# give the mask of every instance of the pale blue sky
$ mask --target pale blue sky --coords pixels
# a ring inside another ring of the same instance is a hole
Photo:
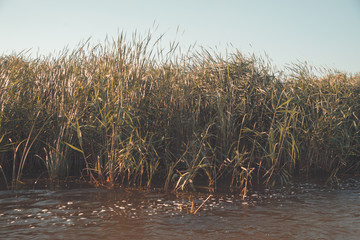
[[[268,55],[279,68],[286,64],[306,61],[315,66],[323,66],[353,73],[360,72],[360,0],[176,0],[130,0],[124,1],[96,0],[0,0],[0,54],[9,54],[32,48],[32,53],[46,54],[61,50],[67,45],[71,50],[80,42],[91,37],[93,43],[103,42],[105,36],[116,37],[123,30],[129,37],[135,31],[143,33],[152,28],[154,22],[158,25],[155,36],[165,33],[163,44],[167,44],[171,41],[178,40],[183,47],[196,42],[197,46],[212,48],[218,47],[219,51],[223,51],[230,43],[245,54]],[[177,27],[181,30],[176,34]]]

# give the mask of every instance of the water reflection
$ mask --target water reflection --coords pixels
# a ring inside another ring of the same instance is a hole
[[[356,183],[339,189],[327,188],[309,184],[300,184],[276,190],[265,190],[254,192],[244,201],[237,194],[213,194],[195,215],[189,214],[192,203],[195,208],[201,205],[210,194],[204,193],[192,198],[187,195],[164,193],[157,191],[123,190],[110,190],[90,188],[81,188],[58,190],[38,190],[0,191],[0,234],[8,239],[63,239],[67,238],[86,239],[197,239],[217,239],[225,237],[229,239],[357,239],[360,234],[360,184]]]

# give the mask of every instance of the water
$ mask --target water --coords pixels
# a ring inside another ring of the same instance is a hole
[[[91,188],[49,189],[6,191],[0,191],[0,239],[160,239],[322,239],[359,239],[360,233],[360,182],[349,182],[337,189],[310,184],[299,184],[285,188],[253,192],[244,202],[239,195],[230,193],[220,193],[216,194],[200,193],[196,196],[166,193],[155,191],[125,190],[124,189],[112,190]],[[208,198],[196,214],[190,214],[192,202],[194,211]]]

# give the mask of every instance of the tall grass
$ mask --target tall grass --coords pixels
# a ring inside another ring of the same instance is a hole
[[[242,190],[244,195],[253,183],[268,185],[285,184],[295,175],[304,173],[308,175],[323,173],[333,181],[344,174],[358,174],[360,155],[360,80],[359,76],[329,70],[320,76],[314,74],[308,65],[293,65],[286,76],[272,70],[269,64],[256,57],[246,57],[237,51],[224,57],[204,49],[183,54],[173,44],[168,50],[161,48],[159,39],[154,39],[149,35],[143,38],[135,36],[129,40],[122,34],[117,39],[93,46],[86,42],[71,52],[65,51],[57,56],[37,59],[27,58],[22,55],[8,55],[0,57],[0,166],[5,179],[20,181],[23,172],[37,174],[36,169],[42,169],[53,179],[74,175],[85,178],[97,185],[113,186],[119,184],[141,186],[161,185],[166,188],[184,189],[205,183],[215,189],[221,182]]]

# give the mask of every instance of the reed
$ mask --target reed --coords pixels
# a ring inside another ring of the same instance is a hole
[[[20,181],[23,172],[30,173],[42,168],[52,180],[74,175],[87,179],[97,185],[109,186],[122,185],[148,186],[157,185],[178,190],[194,188],[202,182],[215,189],[219,183],[228,182],[230,187],[241,189],[244,196],[253,183],[268,185],[287,184],[295,174],[313,175],[321,171],[332,181],[345,174],[358,175],[360,151],[359,113],[360,109],[360,76],[327,70],[321,75],[315,75],[310,67],[305,64],[293,65],[286,74],[272,70],[271,64],[253,56],[247,57],[237,51],[224,57],[204,49],[182,53],[175,43],[167,49],[160,47],[160,38],[154,39],[150,34],[142,38],[135,34],[129,41],[123,33],[116,39],[92,47],[87,41],[73,51],[65,50],[57,56],[32,59],[19,54],[0,56],[0,166],[5,179],[10,178]]]

